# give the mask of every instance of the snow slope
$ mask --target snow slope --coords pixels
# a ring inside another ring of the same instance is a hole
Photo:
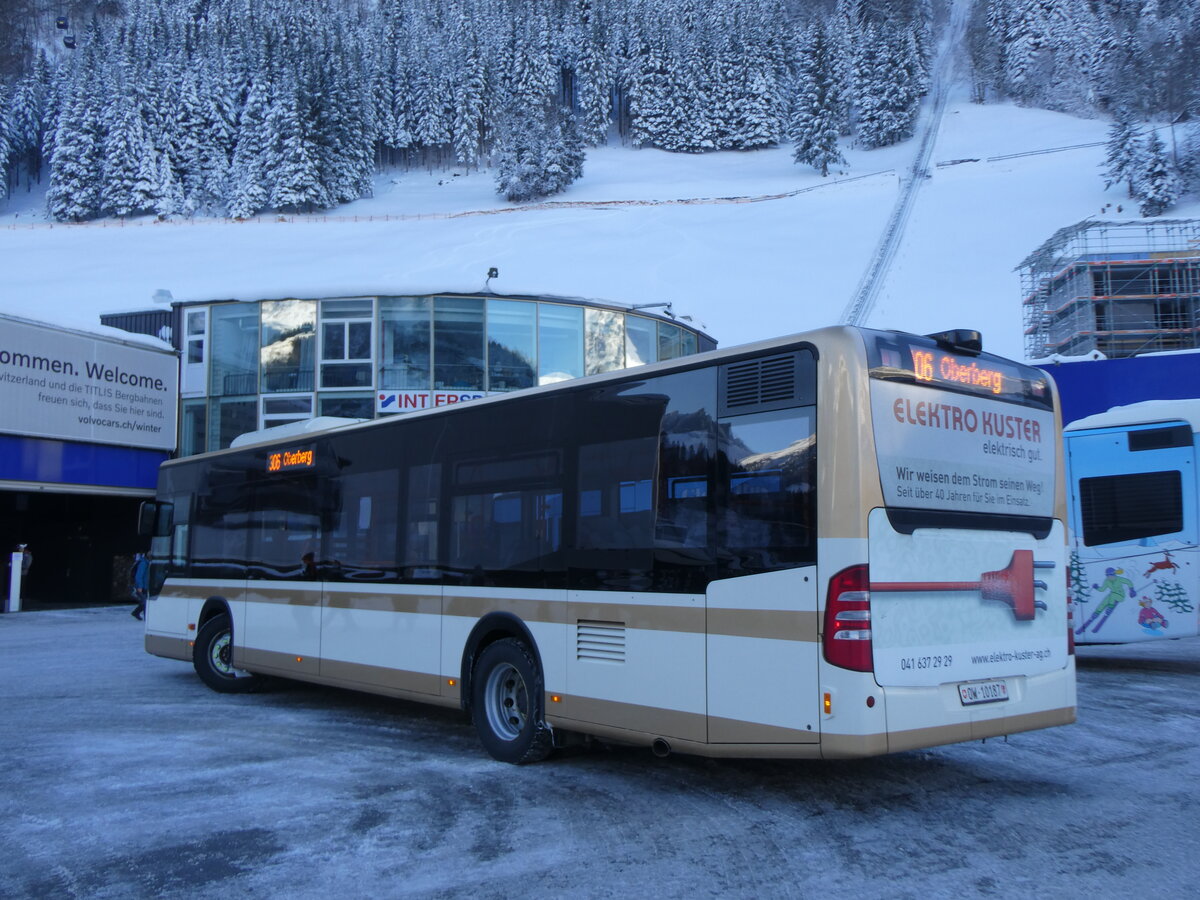
[[[497,292],[586,297],[624,304],[668,301],[726,346],[836,323],[854,292],[890,214],[914,150],[912,142],[880,150],[848,150],[846,171],[824,178],[790,160],[790,148],[693,156],[612,146],[589,151],[583,178],[550,202],[514,206],[498,199],[488,171],[389,172],[377,177],[375,195],[317,217],[263,217],[247,222],[205,219],[160,223],[147,219],[64,225],[46,221],[40,195],[19,193],[0,203],[0,311],[82,328],[96,327],[100,313],[150,308],[155,290],[168,289],[176,300],[248,299],[481,290],[490,266],[501,272],[489,287]],[[1013,267],[1057,229],[1090,216],[1111,219],[1137,215],[1118,187],[1104,192],[1100,171],[1108,122],[1004,105],[976,105],[954,92],[941,122],[929,170],[887,276],[864,325],[926,332],[959,326],[980,329],[988,350],[1023,357],[1019,279]],[[1200,216],[1200,201],[1169,209],[1171,218]]]

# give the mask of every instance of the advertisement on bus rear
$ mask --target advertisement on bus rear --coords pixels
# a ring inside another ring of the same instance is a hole
[[[887,506],[926,509],[1046,517],[1054,510],[1055,438],[1054,417],[1051,411],[899,382],[873,381],[871,385],[872,414],[883,491]]]
[[[956,702],[971,707],[1007,704],[1012,688],[1007,676],[1044,673],[1063,667],[1066,654],[1064,529],[1056,520],[1041,539],[1024,529],[920,528],[908,534],[895,530],[885,509],[872,512],[869,525],[872,620],[875,671],[882,685],[929,686],[956,682],[963,688]],[[1050,519],[1054,514],[1056,462],[1055,422],[1052,410],[910,383],[876,380],[871,383],[872,410],[883,493],[887,507]]]

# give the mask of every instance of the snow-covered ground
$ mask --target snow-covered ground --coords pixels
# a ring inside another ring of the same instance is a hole
[[[375,195],[315,217],[260,217],[244,224],[209,218],[159,224],[149,219],[66,225],[47,223],[39,194],[19,193],[0,203],[0,311],[82,328],[95,327],[100,313],[153,307],[154,291],[166,288],[176,300],[243,299],[481,290],[490,266],[500,269],[493,291],[594,298],[628,305],[668,301],[726,346],[835,323],[853,296],[890,214],[915,149],[911,142],[877,151],[848,150],[845,171],[822,180],[810,167],[792,164],[789,148],[691,156],[613,146],[589,151],[583,179],[547,203],[513,206],[497,198],[489,171],[388,172],[377,177]],[[1017,263],[1059,228],[1088,217],[1119,219],[1137,216],[1119,188],[1103,190],[1101,162],[1106,138],[1107,122],[1005,105],[976,105],[952,91],[934,146],[929,179],[923,184],[891,267],[865,325],[925,332],[957,326],[980,329],[988,349],[1019,358],[1024,356]],[[1200,217],[1200,200],[1169,209],[1170,217]]]
[[[646,749],[602,748],[566,752],[534,766],[515,767],[490,760],[460,712],[280,681],[258,695],[217,695],[200,683],[188,664],[148,656],[127,606],[0,615],[0,811],[5,845],[0,857],[0,896],[118,898],[534,897],[793,898],[1136,897],[1147,900],[1193,896],[1200,876],[1198,715],[1194,701],[1200,670],[1199,638],[1079,650],[1079,721],[1060,728],[849,763],[654,758]]]

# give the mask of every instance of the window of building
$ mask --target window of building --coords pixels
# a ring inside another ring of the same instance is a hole
[[[207,415],[207,401],[201,399],[197,400],[184,401],[181,405],[181,425],[179,435],[179,452],[181,456],[192,455],[206,451]]]
[[[682,346],[682,329],[675,325],[663,322],[658,322],[658,359],[662,361],[679,358],[683,353]]]
[[[225,396],[254,394],[258,393],[259,348],[259,304],[236,302],[211,307],[210,385],[209,394],[213,396]]]
[[[549,384],[583,376],[583,307],[538,303],[538,346],[539,384]]]
[[[431,336],[433,303],[430,297],[390,297],[380,299],[380,324],[382,332],[381,372],[379,385],[382,389],[401,390],[428,390],[431,385]]]
[[[613,310],[587,309],[585,313],[585,351],[586,375],[597,374],[623,368],[625,364],[625,343],[623,331],[623,315]]]
[[[183,338],[180,390],[182,394],[202,394],[206,392],[207,379],[208,345],[208,308],[187,309],[184,313]]]
[[[373,301],[369,298],[348,300],[325,300],[320,303],[321,326],[321,387],[326,388],[359,388],[372,386],[371,366]]]
[[[298,395],[294,396],[273,396],[263,397],[262,402],[261,427],[266,428],[303,421],[312,417],[313,405],[312,395]]]
[[[208,421],[209,428],[208,441],[208,449],[212,450],[228,448],[232,440],[242,434],[258,430],[258,402],[256,398],[216,398],[210,401]]]
[[[641,316],[625,315],[625,351],[626,365],[631,366],[652,363],[658,360],[655,321]]]
[[[320,415],[347,418],[354,418],[369,419],[374,417],[374,395],[362,394],[336,394],[321,396],[319,402]]]
[[[480,298],[459,298],[437,297],[434,304],[434,389],[484,390],[484,301]]]
[[[314,350],[317,306],[316,301],[306,300],[265,301],[261,305],[261,348],[262,392],[287,391],[291,392],[312,391],[314,382],[315,356]]]
[[[493,299],[487,301],[488,389],[494,391],[509,391],[533,386],[535,382],[537,314],[537,304],[530,302]]]

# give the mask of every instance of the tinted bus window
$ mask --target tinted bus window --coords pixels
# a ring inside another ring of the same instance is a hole
[[[815,563],[815,409],[810,407],[739,416],[722,421],[720,428],[720,471],[724,495],[721,539],[718,544],[722,578]]]
[[[1086,478],[1079,479],[1079,491],[1084,544],[1088,546],[1137,540],[1153,536],[1176,533],[1183,529],[1182,478],[1177,470]]]

